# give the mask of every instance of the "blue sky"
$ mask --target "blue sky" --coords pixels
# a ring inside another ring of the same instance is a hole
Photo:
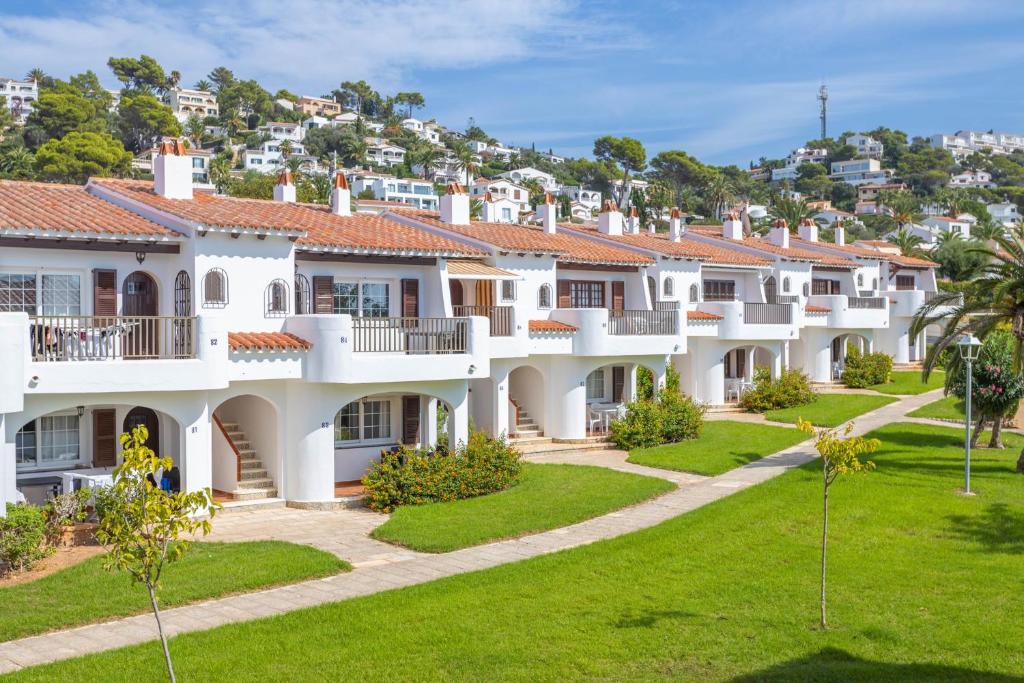
[[[816,91],[823,81],[830,88],[830,133],[887,125],[917,136],[966,128],[1024,131],[1024,41],[1021,36],[1024,3],[1013,0],[848,0],[621,2],[573,0],[432,0],[428,2],[361,0],[224,0],[220,2],[115,0],[0,2],[0,76],[19,76],[35,65],[61,77],[92,67],[111,86],[117,85],[104,64],[109,55],[151,54],[192,83],[220,63],[272,90],[283,86],[299,94],[324,94],[343,80],[365,79],[382,92],[419,89],[428,100],[423,115],[460,129],[471,115],[489,133],[510,144],[531,145],[573,156],[590,154],[593,139],[601,134],[631,135],[645,142],[650,155],[665,149],[683,149],[708,162],[744,164],[761,156],[778,156],[818,134]]]

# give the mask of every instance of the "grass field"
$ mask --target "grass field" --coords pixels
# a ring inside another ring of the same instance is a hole
[[[816,462],[652,528],[618,538],[483,571],[256,621],[177,637],[170,641],[180,680],[637,681],[1020,681],[1024,665],[1021,570],[1024,565],[1024,478],[1012,471],[1022,440],[1010,434],[1006,452],[978,451],[974,459],[975,498],[958,496],[963,461],[958,429],[893,423],[874,434],[883,440],[875,472],[843,479],[832,488],[829,557],[830,631],[816,628],[821,494],[820,469]],[[151,643],[15,673],[14,681],[92,680],[125,681],[159,680],[165,675],[159,644]]]
[[[332,555],[308,546],[276,541],[237,543],[196,543],[181,560],[166,567],[159,596],[161,606],[170,607],[210,598],[339,573],[351,569],[348,564]],[[67,628],[92,622],[150,611],[147,591],[141,584],[134,584],[126,574],[104,570],[102,556],[96,556],[55,573],[27,583],[0,588],[0,642],[60,628]]]
[[[933,402],[925,405],[912,412],[908,413],[909,416],[916,417],[938,419],[963,420],[965,416],[965,407],[963,399],[953,396],[948,396]]]
[[[795,424],[798,418],[802,418],[817,426],[832,427],[898,400],[892,397],[863,394],[833,394],[821,393],[811,404],[790,408],[769,411],[764,415],[768,420]]]
[[[630,453],[628,461],[636,464],[709,476],[717,475],[796,444],[809,437],[805,434],[794,429],[754,423],[722,420],[709,420],[704,423],[703,431],[699,439],[650,448],[636,449]]]
[[[386,523],[374,530],[373,537],[425,552],[443,552],[504,538],[508,538],[564,526],[639,502],[674,488],[670,481],[590,466],[525,463],[522,481],[507,491],[465,500],[399,508]]]
[[[881,393],[895,395],[915,395],[942,388],[944,384],[944,373],[940,371],[931,372],[927,385],[921,381],[921,371],[892,371],[891,376],[891,381],[887,384],[874,385],[868,388]]]

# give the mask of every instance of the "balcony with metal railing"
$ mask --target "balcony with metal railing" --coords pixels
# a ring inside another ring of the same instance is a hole
[[[605,308],[557,308],[551,311],[550,319],[575,327],[572,353],[580,355],[640,355],[685,352],[685,317],[676,302],[665,302],[665,306],[657,307],[653,310],[639,309],[614,310]]]
[[[464,354],[468,348],[469,321],[466,317],[448,318],[395,317],[382,318],[353,317],[352,321],[353,349],[354,353],[397,353],[411,355]]]
[[[92,316],[70,315],[29,315],[29,334],[31,358],[34,362],[106,361],[116,360],[191,359],[196,357],[196,318],[172,316]]]
[[[697,310],[720,317],[717,333],[718,338],[739,340],[758,339],[790,339],[795,336],[797,303],[746,302],[733,300],[719,301],[704,298],[697,306]]]
[[[512,337],[515,331],[514,308],[509,306],[453,305],[453,313],[457,317],[479,316],[488,318],[490,322],[490,337]]]
[[[840,294],[830,294],[826,295],[811,295],[808,300],[808,305],[829,310],[825,317],[817,316],[811,319],[805,317],[805,323],[814,326],[853,329],[880,329],[887,328],[889,324],[889,301],[886,297],[872,296],[848,296]]]
[[[679,310],[669,310],[610,310],[608,320],[608,332],[612,335],[676,335],[679,314]]]

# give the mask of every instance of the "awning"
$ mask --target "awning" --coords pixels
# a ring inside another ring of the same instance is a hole
[[[478,261],[458,260],[453,260],[447,262],[447,269],[450,276],[457,279],[484,280],[517,280],[522,279],[518,275],[486,264]]]

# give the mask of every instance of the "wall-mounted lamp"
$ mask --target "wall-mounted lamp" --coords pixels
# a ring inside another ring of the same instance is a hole
[[[76,407],[78,417],[80,418],[83,417],[85,410],[84,406],[80,406],[82,405]]]
[[[473,364],[471,364],[468,369],[468,373],[471,374],[473,374],[475,372],[476,368],[477,367]]]
[[[146,252],[142,251],[136,251],[135,255],[137,262],[141,265],[146,258]]]

